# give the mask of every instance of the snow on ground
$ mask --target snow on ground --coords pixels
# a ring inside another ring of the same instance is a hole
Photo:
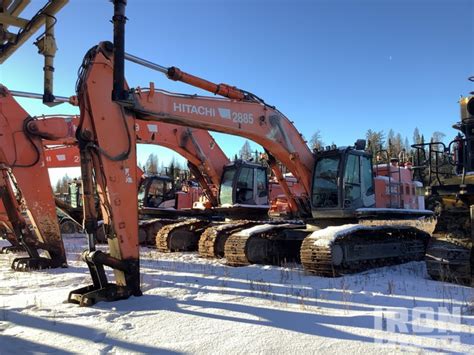
[[[79,255],[85,245],[83,238],[66,239],[70,268],[24,273],[11,271],[9,265],[14,256],[0,254],[0,354],[17,353],[226,353],[354,353],[433,352],[468,353],[474,350],[474,289],[427,280],[424,264],[420,262],[375,270],[361,274],[332,279],[305,275],[299,266],[283,267],[255,266],[231,268],[216,260],[203,260],[193,253],[162,254],[150,249],[142,248],[142,280],[143,296],[113,303],[102,302],[90,308],[82,308],[65,302],[69,291],[89,283],[89,275],[85,264],[80,262]]]

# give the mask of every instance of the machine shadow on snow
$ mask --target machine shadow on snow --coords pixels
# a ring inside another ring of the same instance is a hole
[[[20,309],[8,309],[8,321],[15,325],[44,330],[54,330],[56,333],[61,334],[79,339],[86,339],[112,347],[117,347],[129,352],[133,352],[153,354],[159,353],[162,354],[182,354],[178,352],[166,349],[140,344],[133,343],[110,337],[99,330],[94,328],[81,325],[71,324],[23,314]],[[34,348],[36,353],[40,351],[47,353],[55,352],[64,353],[70,353],[63,350],[38,344],[17,338],[8,337],[7,342],[2,341],[7,337],[0,335],[1,342],[3,351],[8,341],[13,341],[12,349],[21,349],[22,343],[29,348]]]
[[[377,307],[398,307],[411,308],[415,306],[430,307],[438,307],[458,305],[469,301],[470,290],[466,287],[466,294],[452,294],[449,290],[457,286],[450,284],[439,284],[446,296],[438,301],[425,299],[412,301],[419,296],[418,291],[410,288],[410,282],[406,283],[406,279],[399,279],[397,274],[390,274],[382,279],[381,274],[394,268],[400,270],[412,266],[405,265],[368,271],[364,274],[352,275],[331,279],[321,277],[304,275],[302,270],[289,270],[291,277],[290,283],[286,286],[282,269],[260,270],[258,275],[252,275],[255,269],[250,270],[230,268],[224,265],[202,264],[188,262],[160,260],[154,263],[144,263],[146,268],[158,271],[173,272],[173,274],[163,274],[155,275],[148,273],[144,280],[144,292],[150,291],[155,288],[165,286],[185,288],[192,292],[201,292],[252,297],[292,304],[301,304],[303,299],[305,306],[320,306],[339,309],[364,311],[373,309]],[[383,286],[367,289],[368,279],[379,278],[378,283]],[[424,282],[434,283],[437,282],[425,278]],[[381,294],[371,294],[376,291]],[[388,291],[392,284],[393,289]],[[179,275],[179,273],[192,275]],[[332,303],[336,301],[343,303]],[[198,284],[193,286],[189,284]]]
[[[316,307],[336,309],[348,311],[372,311],[376,308],[405,308],[409,309],[415,306],[428,307],[439,307],[449,305],[453,302],[457,304],[459,300],[431,301],[425,300],[421,301],[417,300],[415,305],[411,295],[385,295],[381,294],[373,295],[361,294],[360,287],[349,287],[344,290],[331,289],[327,290],[314,288],[307,285],[296,286],[274,285],[269,286],[265,283],[258,280],[252,285],[237,281],[217,279],[210,279],[198,276],[160,275],[152,281],[160,286],[143,287],[146,293],[161,287],[173,287],[187,290],[192,293],[199,293],[234,296],[245,298],[249,297],[259,299],[287,304],[299,305],[303,307]],[[334,288],[340,287],[335,283]],[[199,284],[197,286],[190,284]]]
[[[66,354],[74,354],[74,352],[66,351],[62,349],[54,347],[31,341],[21,338],[13,336],[4,335],[0,335],[0,342],[2,345],[2,352],[13,354],[21,351],[22,354],[34,354],[43,353]],[[31,349],[33,350],[26,350]]]
[[[336,316],[301,312],[289,310],[273,309],[249,305],[199,300],[178,300],[156,295],[145,295],[140,299],[134,298],[126,305],[122,303],[116,303],[116,311],[125,313],[138,311],[165,310],[193,316],[229,321],[276,328],[311,335],[370,343],[374,343],[374,337],[359,335],[363,329],[374,330],[374,317],[370,315]],[[257,319],[251,319],[212,313],[205,311],[213,309],[250,315]],[[456,333],[461,337],[461,341],[466,344],[474,344],[474,340],[470,333]],[[345,326],[357,328],[357,333],[353,333],[334,328],[333,326]],[[439,349],[408,343],[399,345],[415,346],[428,351],[438,351]],[[111,309],[105,302],[96,307],[106,310]],[[129,317],[140,317],[140,315],[128,314]],[[419,336],[421,345],[423,342],[423,336]],[[200,310],[189,309],[194,306]]]

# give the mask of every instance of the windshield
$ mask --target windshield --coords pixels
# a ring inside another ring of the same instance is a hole
[[[331,157],[326,157],[318,159],[316,163],[313,184],[312,203],[313,207],[330,208],[338,207],[338,187],[337,185],[340,156],[335,156]]]
[[[223,178],[221,183],[219,197],[221,205],[222,204],[233,204],[233,182],[236,171],[236,167],[230,167],[225,169],[223,176]]]
[[[254,188],[253,190],[254,180],[254,172],[253,168],[248,167],[244,167],[240,170],[237,182],[236,191],[236,203],[245,204],[255,204],[253,194]]]
[[[147,205],[150,207],[159,207],[160,205],[163,201],[164,195],[165,181],[158,179],[154,179],[148,190],[148,201]]]

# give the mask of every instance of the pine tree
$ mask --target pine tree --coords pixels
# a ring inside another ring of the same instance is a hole
[[[414,129],[413,138],[413,144],[420,144],[421,142],[421,136],[418,128],[417,127]]]
[[[400,153],[402,152],[403,146],[402,137],[400,133],[397,133],[393,139],[392,146],[393,144],[393,151],[392,153],[394,157],[399,157]]]
[[[310,148],[313,150],[317,150],[321,149],[324,145],[324,144],[320,130],[318,129],[312,136],[310,140]]]
[[[239,153],[240,160],[241,159],[245,161],[251,161],[252,159],[252,153],[250,145],[248,141],[246,140],[244,144],[240,150]]]
[[[407,137],[405,137],[404,144],[404,149],[408,152],[410,152],[411,151],[411,147],[409,143],[409,141]]]
[[[148,156],[148,158],[146,162],[144,171],[148,174],[158,174],[158,158],[156,154],[152,153]]]
[[[375,160],[378,152],[382,149],[385,143],[385,137],[383,131],[379,131],[377,132],[370,129],[366,132],[366,138],[368,145],[367,149],[373,156]]]
[[[175,158],[173,157],[169,164],[167,169],[166,170],[166,175],[173,179],[174,179],[176,165],[175,160]]]
[[[55,189],[55,193],[60,193],[61,187],[61,180],[59,180],[56,182]]]
[[[387,140],[385,149],[389,151],[391,151],[393,143],[394,143],[395,134],[393,130],[394,129],[390,129],[387,136]]]

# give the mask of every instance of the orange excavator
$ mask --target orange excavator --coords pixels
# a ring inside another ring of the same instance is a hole
[[[221,84],[217,85],[185,73],[176,68],[165,68],[123,53],[124,57],[165,73],[170,79],[181,81],[227,97],[231,100],[219,100],[195,96],[189,97],[157,91],[152,86],[147,90],[136,89],[121,103],[141,119],[157,120],[238,135],[254,140],[265,148],[270,158],[274,157],[289,169],[305,189],[306,195],[294,196],[286,189],[287,196],[295,215],[308,218],[311,212],[312,218],[304,229],[287,226],[268,226],[246,230],[233,234],[226,243],[226,258],[233,265],[244,265],[251,262],[264,263],[291,257],[291,250],[299,250],[299,243],[304,239],[301,249],[301,260],[306,269],[324,275],[352,272],[372,266],[420,258],[424,253],[429,234],[424,231],[432,229],[432,222],[427,223],[426,228],[417,228],[419,219],[433,215],[429,211],[375,208],[377,195],[380,206],[381,191],[394,180],[401,186],[397,193],[399,201],[406,192],[405,186],[411,183],[408,170],[391,167],[380,172],[382,176],[374,181],[370,156],[362,151],[363,147],[340,149],[330,150],[313,154],[291,122],[278,111],[251,93]],[[324,240],[330,240],[325,247],[320,247]],[[374,234],[384,236],[373,241]],[[285,181],[280,179],[281,186],[285,189]],[[278,177],[279,171],[274,168],[274,172]],[[408,193],[413,196],[411,185]],[[326,226],[339,226],[331,229]],[[408,238],[402,238],[404,232]],[[316,233],[310,232],[318,228]]]
[[[122,207],[123,201],[131,202],[137,199],[127,187],[138,179],[132,167],[136,165],[135,140],[131,132],[137,121],[158,121],[238,135],[255,141],[266,149],[272,168],[277,167],[277,160],[285,165],[305,189],[306,195],[296,196],[292,194],[279,170],[273,170],[287,196],[294,214],[304,219],[305,224],[289,222],[278,224],[265,223],[230,235],[225,244],[225,256],[232,265],[243,265],[252,262],[265,263],[300,257],[306,270],[326,276],[333,276],[362,270],[372,267],[422,259],[430,236],[432,212],[417,209],[375,208],[375,187],[371,157],[363,151],[363,145],[359,141],[356,147],[333,149],[313,154],[291,122],[277,110],[252,94],[223,84],[217,85],[182,72],[176,68],[164,69],[170,78],[187,82],[228,98],[222,99],[168,93],[155,89],[152,83],[148,89],[127,89],[123,73],[123,62],[126,56],[136,62],[144,61],[124,53],[120,37],[120,15],[114,16],[116,44],[104,42],[88,51],[82,65],[77,87],[81,118],[77,133],[80,148],[87,235],[91,242],[96,231],[96,212],[89,193],[95,187],[91,177],[95,175],[103,210],[108,211],[106,223],[112,236],[109,240],[109,254],[96,250],[93,242],[83,256],[92,274],[93,285],[72,292],[68,300],[85,305],[101,300],[119,299],[141,294],[138,278],[139,272],[138,238],[136,230],[137,216]],[[250,179],[239,185],[244,194],[254,192],[257,188]],[[103,269],[104,265],[114,268],[116,284],[109,283]],[[397,169],[389,168],[384,178],[396,180],[393,175]],[[227,196],[223,180],[219,194],[221,200]],[[110,127],[118,128],[111,138]],[[116,2],[116,10],[120,14],[120,2]]]

